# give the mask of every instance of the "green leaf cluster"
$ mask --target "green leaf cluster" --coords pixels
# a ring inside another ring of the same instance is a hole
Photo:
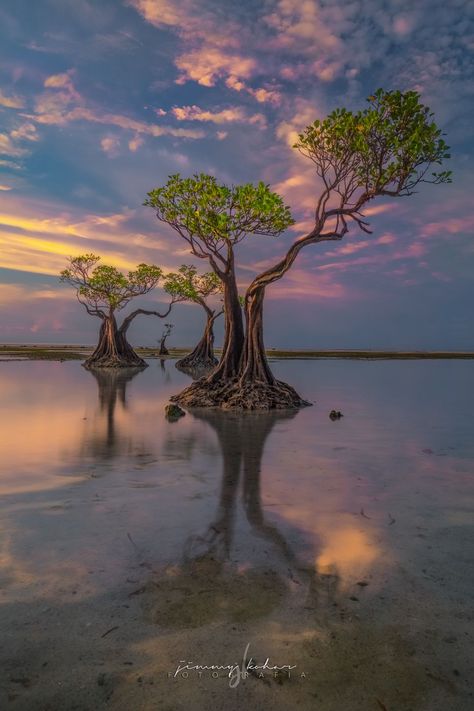
[[[181,265],[177,272],[173,273],[169,273],[165,276],[163,286],[164,290],[176,299],[184,301],[202,302],[203,299],[223,291],[223,284],[215,272],[209,272],[199,275],[195,266],[191,265]]]
[[[133,298],[147,293],[156,286],[163,275],[162,269],[155,265],[139,264],[136,269],[125,274],[115,267],[104,264],[99,264],[101,258],[95,254],[89,253],[69,259],[69,267],[61,272],[60,279],[76,288],[79,300],[93,310],[105,309],[120,310]]]
[[[449,170],[428,173],[430,167],[450,158],[449,148],[442,137],[442,132],[433,119],[433,114],[428,107],[423,105],[417,92],[386,91],[380,88],[368,98],[368,107],[355,113],[344,108],[337,108],[323,120],[316,120],[301,133],[295,147],[314,162],[318,173],[328,185],[334,186],[343,183],[346,190],[361,188],[371,197],[378,194],[409,195],[419,182],[444,183],[451,182],[452,174]]]
[[[293,223],[290,211],[280,196],[270,190],[269,186],[261,182],[256,185],[250,183],[234,186],[220,185],[213,176],[202,173],[185,179],[179,174],[170,175],[166,185],[150,191],[144,204],[153,208],[156,212],[158,219],[172,226],[180,235],[188,240],[198,240],[201,248],[214,250],[228,244],[235,244],[249,234],[278,235]]]

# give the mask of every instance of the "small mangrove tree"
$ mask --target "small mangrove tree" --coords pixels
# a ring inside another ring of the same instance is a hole
[[[171,310],[173,299],[164,314],[155,310],[137,309],[124,318],[121,325],[117,325],[116,314],[125,308],[132,299],[146,294],[156,287],[163,275],[162,269],[154,265],[139,264],[135,270],[124,274],[115,267],[99,263],[101,258],[90,253],[69,259],[69,266],[61,272],[60,279],[73,287],[76,291],[77,300],[83,305],[89,315],[95,316],[101,321],[98,344],[94,351],[83,364],[85,368],[109,368],[146,367],[147,363],[138,355],[127,340],[127,332],[134,319],[139,315],[151,315],[164,319]]]

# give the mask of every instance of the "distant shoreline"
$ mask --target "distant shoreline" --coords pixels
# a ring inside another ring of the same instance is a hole
[[[269,349],[265,352],[270,359],[347,359],[370,360],[404,360],[437,359],[474,359],[474,351],[442,351],[378,350],[346,349],[312,350],[297,349],[293,350],[277,349]],[[0,348],[0,361],[25,360],[51,360],[55,361],[74,360],[82,360],[92,352],[93,347],[77,345],[9,344],[2,344]],[[157,348],[149,347],[139,347],[135,349],[142,357],[154,359],[160,358]],[[164,357],[172,359],[180,357],[189,352],[190,349],[182,348],[170,349],[169,355]],[[221,352],[217,348],[215,353]]]

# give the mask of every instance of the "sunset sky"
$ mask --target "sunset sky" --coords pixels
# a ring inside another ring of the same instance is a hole
[[[342,243],[306,248],[285,278],[267,292],[266,341],[269,347],[371,348],[474,348],[474,225],[473,194],[474,3],[464,0],[261,0],[36,0],[18,0],[0,4],[0,342],[94,343],[99,325],[79,307],[71,290],[57,280],[68,256],[92,251],[125,270],[143,261],[172,269],[183,263],[196,263],[177,236],[158,222],[151,209],[141,206],[149,190],[165,182],[170,173],[209,172],[225,183],[263,180],[283,195],[296,220],[295,226],[279,238],[252,237],[238,247],[239,280],[243,288],[257,271],[273,263],[305,228],[313,210],[318,189],[311,163],[291,148],[298,131],[338,106],[359,109],[373,89],[415,89],[432,109],[452,151],[453,185],[424,186],[414,197],[375,202],[367,212],[375,233],[369,236],[352,228]],[[203,316],[196,306],[179,305],[170,318],[176,326],[172,345],[193,345],[203,324]],[[135,344],[155,344],[163,324],[143,318],[129,335]],[[162,291],[141,303],[166,303]]]

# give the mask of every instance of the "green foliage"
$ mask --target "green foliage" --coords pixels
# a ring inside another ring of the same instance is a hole
[[[270,190],[269,186],[260,181],[256,186],[250,183],[231,187],[219,184],[214,177],[202,173],[189,178],[182,178],[179,174],[171,175],[165,186],[152,190],[144,204],[153,208],[156,212],[158,219],[170,225],[196,249],[206,252],[206,249],[214,252],[229,244],[235,244],[250,234],[268,235],[277,236],[293,223],[289,208],[284,203],[281,197]]]
[[[90,253],[69,259],[69,267],[61,272],[60,279],[76,288],[78,300],[85,305],[89,312],[99,316],[102,309],[113,310],[121,310],[133,298],[147,293],[156,286],[163,275],[162,269],[154,265],[141,264],[134,270],[125,275],[115,267],[99,263],[101,257]]]
[[[412,194],[413,190],[420,182],[441,183],[451,183],[451,171],[429,172],[431,167],[450,158],[449,149],[442,137],[442,132],[433,120],[433,113],[419,101],[419,94],[414,91],[403,92],[378,90],[368,98],[369,108],[354,113],[343,108],[337,109],[323,120],[317,120],[301,133],[295,147],[314,162],[318,173],[332,190],[336,190],[344,198],[349,199],[357,195],[357,190],[362,191],[369,199],[377,195],[399,196]]]
[[[176,300],[187,301],[200,302],[208,297],[222,292],[223,288],[222,282],[214,272],[210,272],[200,275],[197,273],[197,269],[192,265],[182,265],[176,273],[170,273],[165,276],[163,288],[168,293]]]

